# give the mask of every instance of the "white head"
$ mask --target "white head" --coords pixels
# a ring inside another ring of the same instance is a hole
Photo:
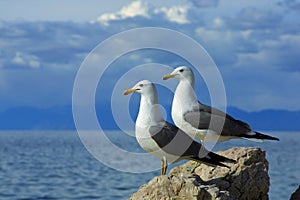
[[[175,69],[174,69],[172,73],[168,74],[163,77],[163,80],[166,80],[170,78],[176,78],[180,80],[180,81],[183,80],[188,80],[191,84],[194,80],[194,75],[191,69],[185,66],[180,66]]]
[[[174,120],[174,115],[178,115],[178,112],[173,109],[173,108],[177,107],[181,107],[182,111],[184,111],[188,110],[189,106],[192,105],[197,105],[197,99],[194,93],[194,75],[191,69],[185,66],[180,66],[175,69],[169,74],[165,75],[162,80],[166,80],[170,78],[175,78],[179,80],[179,83],[175,91],[173,100],[172,111],[172,116]]]
[[[154,94],[155,95],[157,94],[156,89],[153,83],[148,80],[143,80],[135,84],[132,88],[125,90],[123,94],[126,95],[130,94],[131,93],[135,93],[133,92],[140,93],[142,95],[146,96],[150,96]]]
[[[132,88],[125,90],[123,94],[126,95],[136,92],[136,93],[140,93],[142,97],[141,98],[140,109],[139,114],[137,120],[137,126],[141,126],[146,123],[154,123],[158,122],[163,121],[163,117],[158,102],[158,97],[157,93],[156,88],[153,83],[147,80],[143,80],[134,85]],[[146,112],[147,114],[144,113]]]

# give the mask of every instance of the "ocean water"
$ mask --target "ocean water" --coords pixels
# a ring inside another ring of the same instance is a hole
[[[93,157],[85,148],[75,131],[61,131],[57,132],[51,131],[2,131],[0,134],[0,200],[12,200],[65,199],[126,199],[139,188],[139,186],[149,181],[152,177],[160,174],[160,170],[144,173],[131,173],[119,171],[106,166]],[[261,147],[267,151],[267,158],[269,162],[269,172],[271,184],[269,195],[270,199],[288,199],[293,191],[297,188],[300,183],[300,132],[270,132],[271,135],[279,137],[281,141],[277,142],[269,141],[262,143],[243,140],[234,140],[217,144],[214,151],[227,149],[236,146]],[[143,152],[140,148],[133,137],[128,138],[123,132],[108,132],[109,138],[115,145],[127,150],[137,152]],[[122,159],[126,162],[126,157],[112,158],[113,159]]]

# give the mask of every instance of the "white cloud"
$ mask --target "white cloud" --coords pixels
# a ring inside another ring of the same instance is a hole
[[[215,61],[217,65],[224,66],[232,66],[237,60],[238,46],[233,44],[239,43],[241,44],[245,43],[241,37],[241,35],[236,32],[230,30],[208,29],[210,28],[198,27],[200,28],[196,28],[195,33],[197,38],[200,43],[200,44],[204,45],[206,49]]]
[[[7,22],[0,22],[0,42],[1,52],[0,69],[7,72],[6,77],[2,76],[0,82],[0,88],[5,86],[2,78],[5,78],[6,85],[10,86],[14,70],[20,71],[20,82],[24,80],[24,73],[43,73],[46,69],[62,77],[71,75],[69,69],[75,72],[87,53],[100,42],[114,34],[132,27],[151,26],[160,26],[180,31],[190,36],[204,46],[218,66],[224,77],[230,105],[251,111],[268,108],[299,109],[299,95],[294,94],[295,85],[299,85],[299,58],[300,46],[299,27],[287,20],[284,11],[268,6],[261,6],[267,4],[257,0],[246,2],[242,5],[238,5],[234,0],[228,2],[219,1],[219,6],[215,7],[196,9],[191,3],[183,5],[177,1],[169,5],[165,4],[158,6],[151,1],[141,0],[132,2],[115,12],[102,14],[97,21],[108,26],[104,27],[98,24],[62,22],[21,22],[17,23]],[[128,55],[126,62],[122,63],[123,70],[139,64],[152,62],[161,63],[174,67],[178,62],[169,56],[159,55],[153,53],[145,56],[133,55]],[[129,40],[118,44],[116,48],[131,47],[136,40],[136,36]],[[193,55],[193,50],[184,45],[175,43],[173,44]],[[142,35],[138,36],[146,38],[150,41],[155,41],[155,37],[161,38],[161,34],[153,36]],[[106,48],[102,56],[107,57],[114,49]],[[24,70],[19,68],[29,69],[38,68],[43,65],[43,70]],[[121,72],[120,68],[115,68],[114,76]],[[14,91],[18,90],[20,84],[14,84]],[[29,96],[35,96],[32,91]],[[69,77],[70,84],[73,77]],[[124,0],[124,4],[129,2]],[[202,92],[199,97],[203,97]]]
[[[163,13],[166,17],[168,21],[173,22],[180,24],[186,24],[190,23],[189,18],[188,20],[188,15],[189,7],[185,6],[172,6],[174,7],[166,8],[168,7],[163,7],[155,10],[154,13]]]
[[[141,16],[148,17],[148,8],[146,4],[141,2],[142,1],[134,1],[128,6],[123,7],[120,12],[120,15],[124,18],[130,17]]]
[[[283,18],[283,15],[278,13],[274,10],[265,9],[254,7],[246,7],[242,9],[241,9],[237,15],[233,18],[229,18],[227,19],[227,23],[230,28],[234,28],[243,30],[252,29],[262,30],[265,29],[272,29],[279,28]]]
[[[225,24],[224,20],[222,18],[218,17],[216,17],[215,19],[214,17],[212,24],[214,28],[223,28]]]
[[[187,24],[191,22],[188,18],[189,6],[183,5],[177,5],[169,7],[165,7],[155,8],[155,7],[152,3],[150,7],[148,3],[137,0],[126,6],[125,6],[118,11],[114,13],[106,13],[97,18],[96,22],[100,22],[104,25],[108,26],[110,22],[114,21],[118,21],[125,20],[130,18],[141,17],[148,19],[157,19],[161,20],[161,15],[163,15],[167,21],[174,23],[181,24]]]
[[[39,68],[40,68],[40,62],[39,62],[37,57],[33,55],[30,55],[19,52],[16,52],[15,56],[14,57],[11,62],[16,65],[22,67]]]
[[[196,28],[195,33],[198,41],[205,46],[216,62],[222,73],[226,87],[226,91],[229,105],[234,106],[249,111],[258,111],[264,109],[277,109],[300,110],[300,105],[295,99],[299,99],[300,95],[293,90],[294,86],[299,84],[299,79],[300,63],[298,57],[300,49],[300,38],[295,30],[290,28],[292,24],[286,23],[284,27],[280,15],[273,15],[269,16],[255,9],[247,9],[248,12],[244,14],[239,14],[234,18],[215,18],[212,24]],[[270,21],[275,18],[279,19],[277,24]]]
[[[133,18],[139,16],[145,17],[148,18],[150,17],[148,13],[149,9],[147,4],[142,2],[138,0],[133,2],[127,6],[124,6],[121,10],[116,13],[106,13],[100,16],[96,21],[98,21],[105,25],[108,25],[110,21],[121,20],[123,20],[129,18]]]
[[[25,65],[25,62],[23,58],[22,57],[20,52],[16,52],[16,54],[14,58],[12,59],[12,63],[14,63],[18,65]]]

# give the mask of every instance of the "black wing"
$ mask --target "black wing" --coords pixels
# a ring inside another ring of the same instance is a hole
[[[250,126],[246,123],[239,120],[234,119],[233,117],[219,110],[203,104],[199,103],[199,107],[191,111],[184,114],[184,120],[191,124],[194,127],[198,129],[210,129],[215,131],[219,133],[224,136],[231,136],[232,134],[237,135],[244,135],[249,132],[251,131],[251,130]]]
[[[183,131],[177,127],[167,122],[152,126],[151,126],[149,130],[152,138],[158,145],[161,148],[166,152],[170,154],[175,155],[181,158],[177,160],[184,159],[193,160],[199,162],[203,162],[209,165],[214,165],[227,166],[219,162],[235,162],[235,161],[206,150],[201,144],[195,141]]]
[[[201,147],[201,144],[195,141],[189,136],[187,134],[177,127],[167,122],[164,123],[161,123],[157,125],[149,127],[149,131],[153,140],[157,143],[157,145],[161,148],[166,152],[173,155],[182,156],[197,156]]]

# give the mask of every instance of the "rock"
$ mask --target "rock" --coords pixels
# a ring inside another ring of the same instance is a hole
[[[249,199],[258,199],[263,200],[268,199],[269,182],[268,169],[268,162],[265,157],[265,152],[259,148],[233,148],[222,152],[218,152],[218,154],[237,160],[237,164],[227,164],[230,168],[220,167],[212,167],[192,161],[189,161],[182,165],[174,168],[170,171],[169,175],[155,177],[147,184],[140,187],[138,191],[129,198],[133,200],[140,199],[206,199],[222,200]]]
[[[146,185],[141,186],[138,192],[132,195],[130,199],[134,200],[135,199],[164,199],[213,199],[228,200],[230,199],[228,195],[225,191],[221,192],[216,186],[208,186],[207,188],[203,189],[200,187],[195,186],[192,179],[170,175],[166,176],[159,176],[155,177]]]
[[[295,192],[291,195],[290,200],[300,200],[300,184],[299,186]]]

